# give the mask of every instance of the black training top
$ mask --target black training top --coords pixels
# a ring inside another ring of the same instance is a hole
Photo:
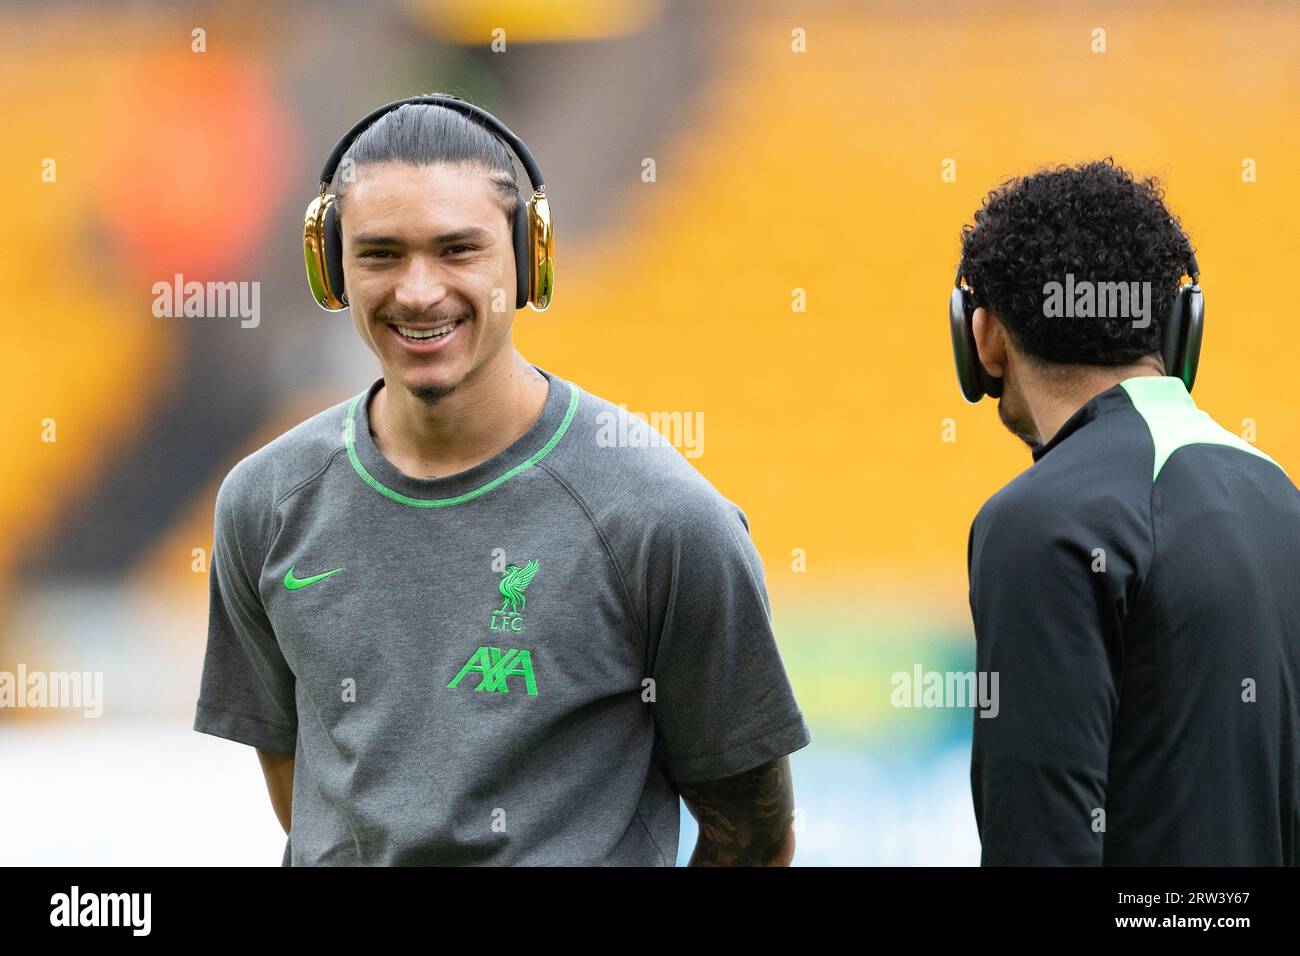
[[[1198,410],[1179,378],[1133,377],[1089,400],[1033,455],[1035,464],[986,502],[972,525],[968,556],[978,670],[997,677],[997,703],[974,716],[971,782],[984,865],[1295,865],[1300,862],[1300,493],[1278,463]]]

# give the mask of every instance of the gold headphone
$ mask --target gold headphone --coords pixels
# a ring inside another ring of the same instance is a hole
[[[320,194],[306,208],[303,233],[304,252],[308,281],[313,297],[322,308],[337,312],[348,307],[344,283],[341,235],[337,219],[336,196],[327,191],[344,154],[358,136],[379,118],[405,104],[425,104],[438,105],[481,120],[505,142],[522,163],[533,188],[533,194],[527,201],[516,203],[512,232],[516,269],[516,309],[529,305],[540,313],[550,305],[554,287],[554,236],[548,200],[540,170],[527,147],[512,131],[489,113],[455,96],[431,95],[399,100],[374,110],[357,123],[335,146],[320,175]]]

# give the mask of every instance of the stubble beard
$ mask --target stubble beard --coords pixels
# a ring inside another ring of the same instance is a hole
[[[1024,443],[1031,452],[1040,444],[1036,435],[1032,433],[1032,428],[1028,428],[1023,424],[1012,419],[1008,413],[1006,399],[999,399],[997,407],[999,418],[1004,427]]]
[[[457,390],[457,385],[429,385],[406,389],[412,396],[427,406],[434,406]]]

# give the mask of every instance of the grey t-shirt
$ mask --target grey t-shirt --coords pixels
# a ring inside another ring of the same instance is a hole
[[[600,864],[673,865],[678,841],[678,797],[671,781],[694,782],[734,775],[806,746],[811,735],[793,696],[773,635],[762,565],[749,536],[746,516],[640,419],[540,368],[550,386],[539,421],[504,451],[465,472],[442,478],[408,477],[382,456],[369,433],[368,404],[384,382],[305,421],[236,464],[217,495],[208,641],[194,730],[295,756],[291,835],[283,862],[290,865]]]

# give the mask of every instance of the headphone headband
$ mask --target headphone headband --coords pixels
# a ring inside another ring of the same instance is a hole
[[[361,133],[384,115],[408,104],[424,104],[441,106],[469,117],[477,118],[503,139],[522,164],[535,192],[544,190],[544,184],[540,169],[523,141],[499,120],[486,111],[459,98],[447,95],[428,95],[412,97],[392,102],[373,110],[354,125],[337,143],[323,167],[320,177],[322,191],[327,190],[346,151]]]
[[[303,248],[309,286],[316,302],[327,311],[339,311],[348,307],[342,256],[342,238],[338,217],[338,197],[327,192],[346,152],[367,128],[388,113],[410,104],[440,106],[478,122],[521,163],[532,185],[532,196],[518,196],[509,230],[516,264],[515,300],[517,309],[528,305],[540,313],[550,305],[554,287],[554,233],[544,183],[536,161],[523,141],[490,113],[455,96],[434,94],[406,98],[386,104],[368,113],[337,142],[320,173],[320,193],[308,206],[304,217]]]

